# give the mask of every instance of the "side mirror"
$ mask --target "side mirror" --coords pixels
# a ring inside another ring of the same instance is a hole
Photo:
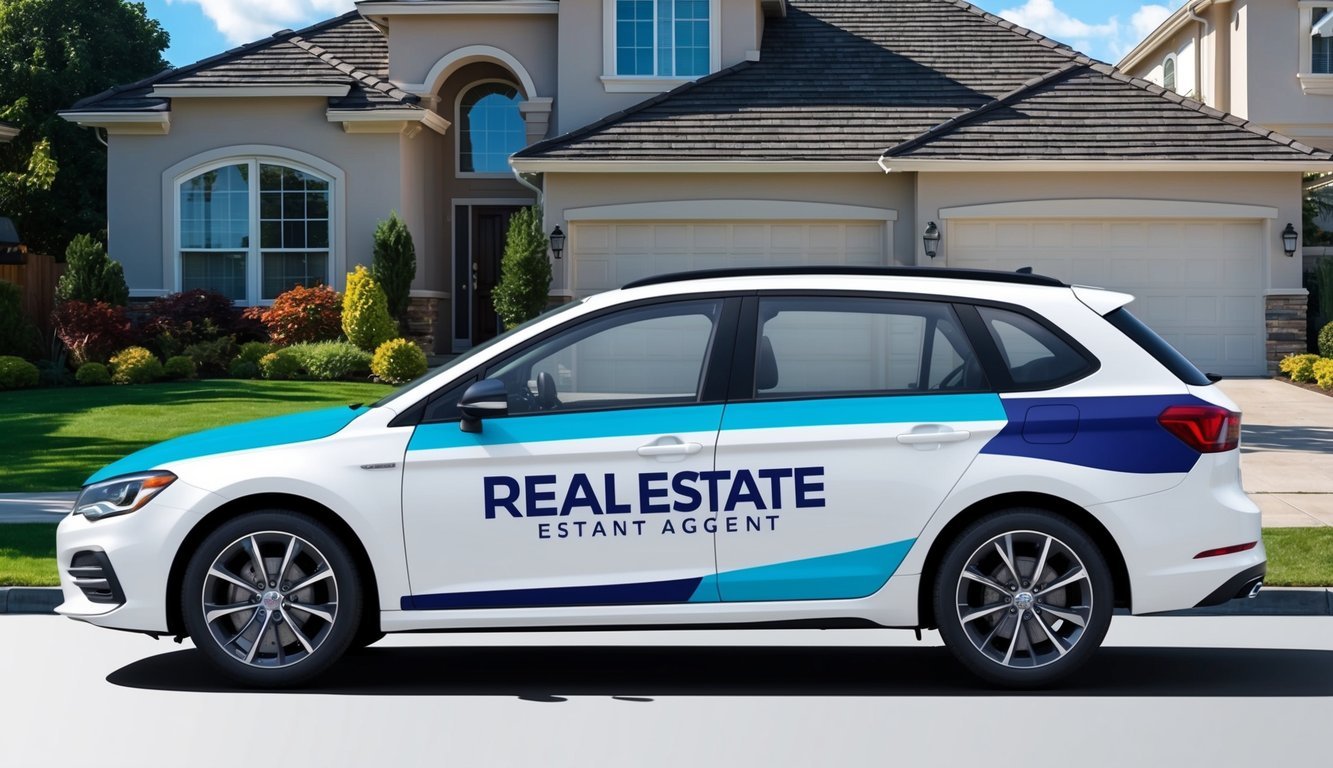
[[[485,379],[470,385],[459,400],[459,410],[461,414],[460,429],[465,432],[478,433],[482,431],[482,419],[508,415],[508,396],[504,383],[494,379]]]

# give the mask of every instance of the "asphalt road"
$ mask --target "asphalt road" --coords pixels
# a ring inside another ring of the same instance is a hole
[[[7,766],[418,766],[752,766],[923,765],[1221,766],[1310,765],[1327,761],[1328,724],[1333,721],[1333,617],[1116,618],[1106,646],[1075,683],[1061,690],[1015,695],[981,689],[961,673],[931,634],[918,644],[910,632],[860,631],[414,635],[389,638],[336,667],[318,689],[273,694],[236,690],[214,675],[191,647],[88,627],[56,616],[0,616],[0,764]]]

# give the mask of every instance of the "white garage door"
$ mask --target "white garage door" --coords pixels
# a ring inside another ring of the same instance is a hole
[[[678,222],[578,222],[571,225],[570,240],[572,289],[578,297],[617,287],[640,278],[672,272],[729,267],[815,265],[886,265],[886,222],[860,222],[684,221]]]
[[[1132,293],[1137,298],[1129,308],[1204,371],[1235,375],[1261,375],[1265,373],[1262,224],[1257,221],[1221,220],[1020,220],[950,219],[947,232],[947,257],[949,267],[1011,270],[1025,266],[1070,283],[1099,286]]]

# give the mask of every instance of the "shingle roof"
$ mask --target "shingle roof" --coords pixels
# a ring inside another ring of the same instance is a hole
[[[1209,159],[1328,159],[1332,156],[1281,139],[1273,141],[1221,114],[1113,72],[1111,67],[960,0],[790,0],[786,19],[767,19],[760,60],[737,65],[661,95],[574,132],[539,143],[516,154],[518,158],[586,160],[635,160],[868,161],[911,141],[912,157],[995,159],[1088,157],[1116,159],[1145,155],[1181,158],[1185,150],[1200,154],[1191,141],[1215,141],[1222,148]]]
[[[418,98],[401,90],[388,81],[388,47],[384,35],[354,11],[298,31],[284,30],[273,35],[179,69],[169,69],[136,83],[116,87],[76,103],[68,112],[143,111],[164,111],[170,108],[167,99],[150,95],[157,86],[184,86],[219,89],[252,86],[345,85],[351,87],[346,97],[330,98],[330,107],[342,109],[413,108]]]

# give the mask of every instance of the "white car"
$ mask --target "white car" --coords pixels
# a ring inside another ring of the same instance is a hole
[[[1100,645],[1116,606],[1140,615],[1213,604],[1256,593],[1266,570],[1259,515],[1239,482],[1240,413],[1212,382],[1123,308],[1132,297],[1025,274],[896,268],[717,271],[653,278],[564,306],[487,343],[378,402],[252,422],[167,441],[120,460],[93,475],[57,535],[64,615],[105,627],[190,637],[206,657],[241,683],[264,686],[296,685],[386,632],[579,627],[936,627],[956,658],[981,678],[1010,687],[1043,685],[1074,670]]]

